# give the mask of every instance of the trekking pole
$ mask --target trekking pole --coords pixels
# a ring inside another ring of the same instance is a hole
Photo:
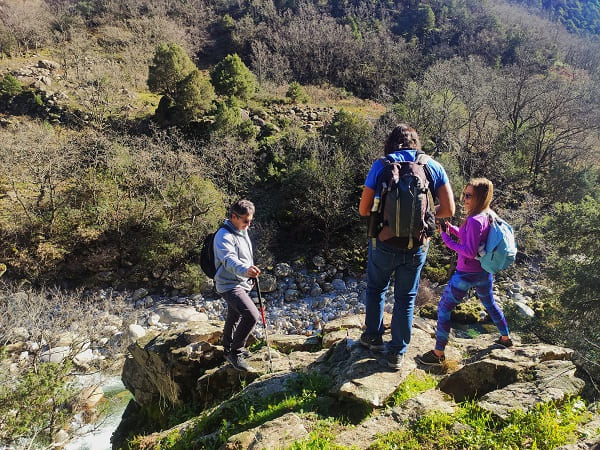
[[[269,364],[269,373],[273,372],[272,360],[271,355],[268,336],[268,331],[265,316],[265,310],[261,294],[260,288],[259,281],[258,277],[255,278],[255,283],[258,296],[260,310],[262,322],[264,327],[265,336],[265,340],[267,348]]]

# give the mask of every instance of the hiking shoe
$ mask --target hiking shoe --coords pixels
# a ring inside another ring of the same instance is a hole
[[[499,337],[494,343],[501,346],[506,348],[514,346],[513,345],[513,341],[509,338],[506,340],[502,340],[502,337]]]
[[[402,364],[404,355],[403,354],[393,353],[389,353],[386,355],[386,359],[388,367],[398,370],[402,367]]]
[[[445,361],[445,357],[444,355],[440,356],[436,355],[433,350],[431,350],[426,353],[417,357],[417,361],[422,364],[425,365],[440,365]]]
[[[363,333],[360,338],[360,344],[374,352],[382,352],[385,347],[381,336],[372,337],[367,335]]]
[[[252,370],[250,366],[245,359],[241,356],[236,355],[231,353],[225,355],[226,362],[227,360],[235,370],[242,371],[250,371]]]
[[[242,358],[247,358],[251,356],[251,354],[247,349],[243,349],[240,356],[244,357]],[[224,355],[231,353],[231,351],[226,349],[224,349]]]

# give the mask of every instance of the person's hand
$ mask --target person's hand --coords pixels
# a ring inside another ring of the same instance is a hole
[[[436,221],[437,229],[438,233],[442,234],[441,233],[442,231],[446,232],[447,223],[444,221],[440,219],[439,219],[437,220]]]
[[[247,271],[246,276],[250,278],[255,278],[259,276],[261,272],[259,268],[258,267],[253,265],[254,266],[249,267]]]

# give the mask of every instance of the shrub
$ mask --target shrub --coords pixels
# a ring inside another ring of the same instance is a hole
[[[10,74],[6,74],[0,81],[0,96],[14,97],[20,94],[23,90],[23,86],[14,76]]]
[[[290,83],[289,87],[286,93],[286,97],[290,98],[294,103],[308,103],[309,99],[308,95],[306,93],[300,83],[295,81]]]
[[[233,54],[225,57],[222,61],[217,64],[211,73],[211,80],[216,92],[220,95],[232,97],[233,96],[244,100],[249,98],[254,94],[255,88],[255,79],[253,75],[237,54]]]
[[[70,417],[70,411],[67,406],[75,397],[74,391],[68,387],[68,376],[72,366],[68,364],[43,363],[35,367],[31,367],[15,379],[0,372],[0,442],[10,442],[22,438],[30,438],[46,444],[51,442],[52,435],[56,429],[66,425]]]

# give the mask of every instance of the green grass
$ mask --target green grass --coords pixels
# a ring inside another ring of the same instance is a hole
[[[579,399],[573,398],[560,405],[553,403],[540,404],[530,412],[516,411],[505,421],[496,418],[473,402],[468,402],[461,405],[456,413],[450,414],[436,412],[420,417],[407,428],[386,434],[370,447],[372,450],[407,449],[499,449],[513,448],[550,449],[575,441],[577,425],[588,417],[587,411]]]
[[[325,420],[318,420],[308,438],[297,441],[287,448],[287,450],[343,450],[349,448],[332,442],[335,440],[337,428],[339,428],[339,423],[334,420],[329,419]]]
[[[436,378],[428,374],[420,375],[412,372],[405,379],[392,396],[388,404],[391,406],[396,406],[401,404],[407,400],[414,397],[420,393],[437,386],[437,382]]]
[[[207,415],[199,417],[192,428],[184,432],[175,431],[162,439],[158,445],[162,449],[177,449],[192,448],[200,444],[205,449],[219,448],[229,437],[267,422],[290,412],[304,413],[309,412],[316,412],[318,417],[326,418],[330,411],[325,411],[319,397],[325,394],[331,385],[331,380],[320,375],[310,374],[304,374],[296,379],[289,382],[284,391],[276,393],[264,398],[249,398],[241,397],[228,402],[224,408],[220,408]],[[218,436],[211,439],[199,441],[201,437],[215,432],[219,431]],[[136,448],[136,443],[141,440],[135,440],[131,443],[130,448]]]

